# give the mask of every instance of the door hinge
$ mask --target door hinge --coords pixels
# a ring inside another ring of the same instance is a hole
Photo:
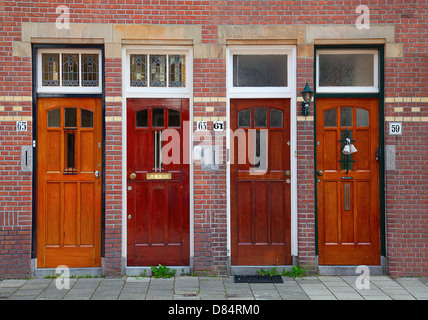
[[[36,140],[33,140],[32,143],[32,147],[35,148],[36,146]]]

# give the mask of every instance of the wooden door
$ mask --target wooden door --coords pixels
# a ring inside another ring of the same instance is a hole
[[[230,161],[231,187],[231,265],[282,265],[291,264],[290,225],[290,178],[290,99],[240,99],[231,101],[230,113],[231,133],[231,157]]]
[[[55,268],[60,265],[65,265],[69,267],[101,267],[101,201],[102,181],[100,172],[102,168],[102,157],[101,98],[38,98],[37,125],[37,267],[42,268]]]
[[[319,264],[324,265],[380,265],[379,206],[379,165],[376,157],[376,151],[379,146],[378,135],[378,99],[344,99],[324,98],[316,100],[317,124],[317,169],[319,174],[317,183]],[[346,144],[347,137],[358,151],[346,156],[342,151]]]
[[[188,144],[188,131],[185,127],[189,119],[188,99],[127,99],[127,186],[128,190],[127,205],[127,219],[128,239],[127,246],[128,266],[151,266],[160,264],[180,266],[189,265],[189,163],[186,159],[189,153]]]

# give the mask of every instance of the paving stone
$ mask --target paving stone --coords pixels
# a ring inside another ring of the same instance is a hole
[[[22,286],[29,280],[19,279],[5,279],[7,280],[0,281],[0,288],[7,288],[5,287],[12,288],[17,288]]]

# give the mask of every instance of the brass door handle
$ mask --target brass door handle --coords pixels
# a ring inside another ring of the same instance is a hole
[[[135,173],[131,173],[130,175],[130,179],[132,180],[136,179],[136,174]]]
[[[285,173],[286,176],[291,176],[291,171],[290,170],[286,170]]]
[[[323,175],[323,171],[321,170],[317,170],[317,172],[316,172],[318,176],[322,176]]]

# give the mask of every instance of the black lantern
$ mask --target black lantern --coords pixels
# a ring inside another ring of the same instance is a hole
[[[304,101],[302,103],[302,115],[307,116],[309,115],[309,105],[312,99],[313,95],[314,92],[311,90],[307,82],[306,85],[303,91],[301,91],[301,95],[302,95]]]

